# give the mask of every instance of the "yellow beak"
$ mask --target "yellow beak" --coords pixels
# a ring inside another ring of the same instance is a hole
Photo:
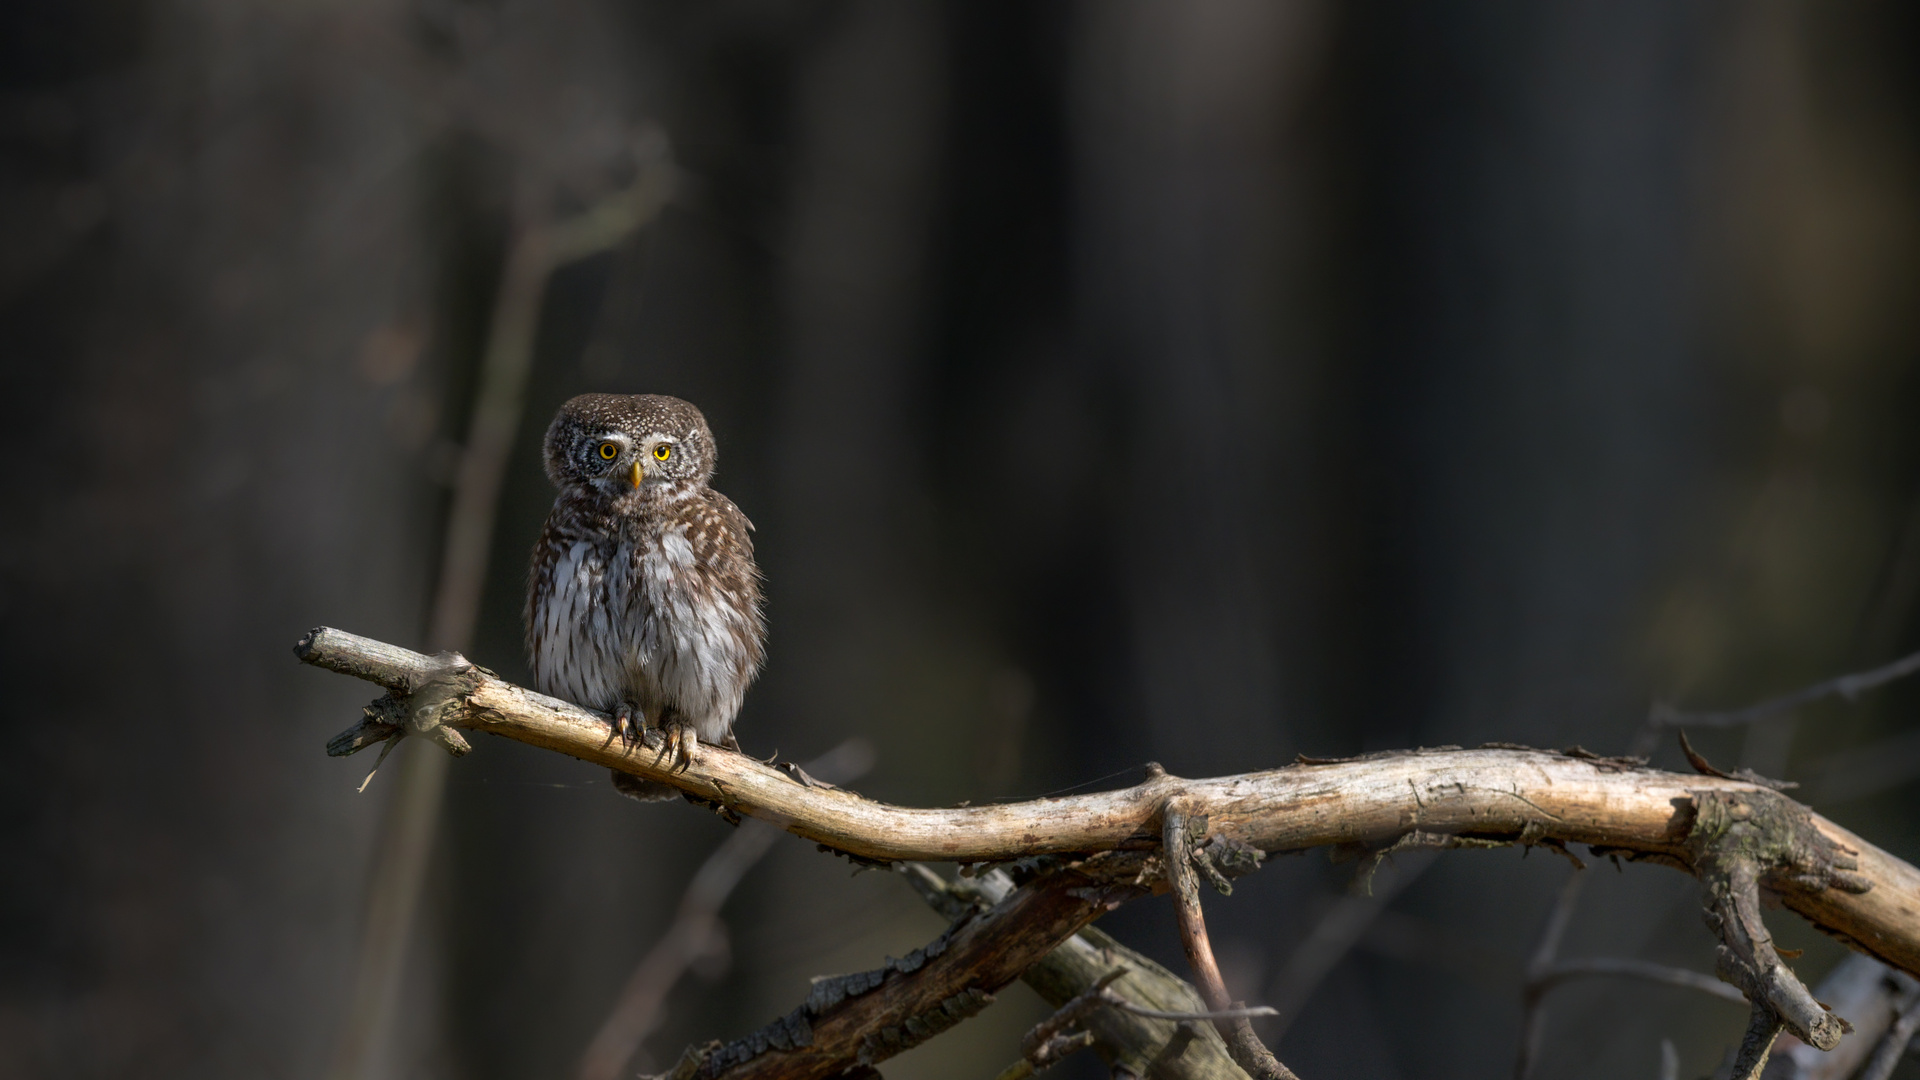
[[[633,487],[637,489],[641,486],[644,478],[643,459],[637,459],[632,463],[631,470],[631,482]]]

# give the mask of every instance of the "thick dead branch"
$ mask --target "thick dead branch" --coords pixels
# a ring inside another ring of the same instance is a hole
[[[877,970],[816,980],[807,1002],[773,1024],[727,1044],[712,1043],[689,1049],[669,1075],[673,1080],[771,1078],[794,1080],[833,1076],[855,1066],[870,1066],[933,1037],[984,1008],[997,992],[1108,909],[1148,892],[1160,876],[1157,857],[1116,851],[1058,868],[1015,890],[986,911],[968,915],[933,943]]]
[[[1182,1021],[1207,1009],[1196,990],[1179,976],[1092,926],[1072,936],[1023,973],[1022,980],[1050,1005],[1062,1008],[1113,972],[1124,972],[1109,987],[1131,1003],[1131,1008],[1096,1010],[1083,1018],[1083,1026],[1095,1036],[1093,1049],[1117,1076],[1154,1080],[1246,1080],[1246,1075],[1230,1058],[1225,1045],[1211,1026]],[[1015,886],[1002,870],[949,882],[920,863],[902,863],[898,869],[928,904],[950,919],[959,919],[1006,896]]]
[[[1101,976],[1092,986],[1063,1005],[1053,1014],[1035,1025],[1021,1040],[1021,1060],[999,1073],[998,1080],[1021,1080],[1037,1071],[1047,1068],[1075,1052],[1091,1047],[1096,1041],[1096,1035],[1086,1030],[1077,1030],[1086,1016],[1101,1006],[1103,994],[1111,983],[1126,974],[1125,969],[1116,969]]]
[[[1107,1009],[1145,1018],[1172,1021],[1242,1021],[1249,1018],[1275,1015],[1275,1010],[1267,1007],[1237,1008],[1183,1012],[1146,1008],[1133,1003],[1111,988],[1111,984],[1129,973],[1125,967],[1117,967],[1100,976],[1088,987],[1030,1030],[1021,1042],[1022,1058],[999,1075],[999,1080],[1019,1080],[1054,1064],[1075,1052],[1096,1046],[1100,1039],[1089,1027],[1090,1018]]]
[[[909,860],[992,862],[1043,854],[1158,849],[1161,806],[1177,796],[1194,816],[1207,815],[1209,836],[1268,853],[1330,845],[1387,845],[1413,831],[1519,842],[1586,843],[1598,851],[1690,869],[1730,834],[1765,867],[1759,883],[1815,925],[1902,970],[1920,973],[1920,870],[1779,795],[1738,781],[1673,773],[1589,755],[1509,749],[1415,751],[1202,780],[1156,775],[1128,789],[1020,803],[936,809],[902,808],[868,800],[847,789],[810,787],[745,755],[703,745],[683,773],[654,766],[651,753],[627,752],[612,738],[607,716],[505,682],[474,666],[455,674],[461,691],[438,716],[445,725],[493,733],[680,788],[698,800],[781,824],[788,831],[859,858],[882,862]],[[325,628],[313,631],[295,650],[308,663],[379,682],[430,661],[413,653],[393,662],[393,647]],[[1771,808],[1732,834],[1713,826],[1696,836],[1696,805],[1712,802],[1719,822],[1737,805]],[[1854,869],[1821,872],[1821,851],[1854,861]],[[1770,835],[1774,844],[1763,854],[1754,844]]]

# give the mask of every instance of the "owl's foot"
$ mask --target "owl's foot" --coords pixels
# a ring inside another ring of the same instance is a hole
[[[644,716],[639,707],[631,702],[623,701],[615,708],[613,716],[613,731],[621,740],[624,747],[630,750],[640,742],[645,721]]]
[[[670,721],[661,726],[664,738],[653,762],[658,766],[664,758],[670,771],[686,771],[691,765],[693,752],[699,748],[699,737],[691,725]]]

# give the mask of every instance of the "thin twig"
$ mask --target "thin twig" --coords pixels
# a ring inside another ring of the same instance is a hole
[[[1811,804],[1826,805],[1865,798],[1920,778],[1920,728],[1915,728],[1831,753],[1815,760],[1803,769],[1808,781],[1803,800]]]
[[[1746,1004],[1746,999],[1738,989],[1711,975],[1632,958],[1602,957],[1555,963],[1530,984],[1544,991],[1571,980],[1593,977],[1623,977],[1697,991],[1735,1004]]]
[[[1656,733],[1663,728],[1688,727],[1707,727],[1720,728],[1741,726],[1790,712],[1811,703],[1835,696],[1854,702],[1863,693],[1920,671],[1920,651],[1878,668],[1832,678],[1775,698],[1736,710],[1691,712],[1680,710],[1664,702],[1657,701],[1650,707],[1645,730]]]
[[[616,1080],[647,1037],[654,1030],[667,995],[692,965],[726,944],[726,927],[719,917],[720,909],[749,870],[761,860],[783,833],[769,822],[748,820],[716,848],[690,880],[673,922],[638,964],[584,1054],[578,1073],[580,1080]],[[865,740],[853,739],[804,764],[808,774],[830,783],[845,784],[861,777],[873,766],[873,749]]]
[[[1242,1007],[1229,996],[1212,950],[1199,897],[1198,879],[1192,863],[1194,840],[1189,828],[1194,819],[1183,800],[1169,799],[1162,807],[1162,839],[1169,884],[1174,892],[1181,942],[1209,1010],[1218,1013]],[[1277,1060],[1259,1039],[1245,1018],[1215,1020],[1215,1027],[1226,1041],[1234,1060],[1256,1080],[1298,1080],[1294,1073]]]

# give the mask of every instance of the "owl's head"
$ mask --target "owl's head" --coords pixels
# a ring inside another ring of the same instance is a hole
[[[545,466],[550,479],[562,489],[587,487],[613,497],[645,486],[684,481],[704,484],[713,474],[717,457],[714,439],[700,411],[690,403],[670,396],[585,394],[565,402],[549,427],[545,441]]]

